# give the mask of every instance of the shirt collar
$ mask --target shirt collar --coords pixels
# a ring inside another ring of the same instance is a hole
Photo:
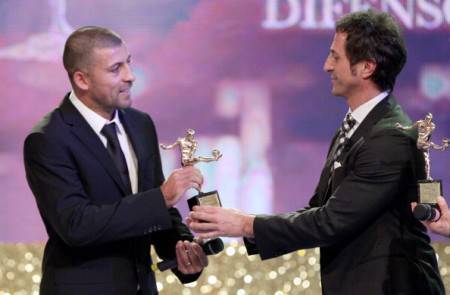
[[[120,122],[117,109],[112,120],[108,120],[104,118],[91,109],[82,102],[76,95],[73,90],[68,97],[72,103],[75,107],[81,114],[91,127],[97,134],[101,134],[101,131],[105,124],[116,123],[118,133],[123,133],[123,128]]]
[[[349,108],[346,114],[351,113],[352,117],[356,120],[357,124],[361,124],[362,122],[374,107],[379,103],[386,97],[390,94],[386,91],[384,91],[379,94],[373,98],[356,108],[353,112]]]

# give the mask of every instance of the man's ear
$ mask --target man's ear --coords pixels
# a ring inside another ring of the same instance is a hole
[[[373,60],[365,60],[363,61],[362,62],[361,77],[364,79],[370,79],[374,73],[377,67],[377,63]]]
[[[86,73],[79,71],[75,71],[73,75],[73,81],[76,86],[80,89],[84,91],[87,91],[89,88],[90,83]]]

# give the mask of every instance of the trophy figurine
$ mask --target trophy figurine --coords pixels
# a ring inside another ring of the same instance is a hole
[[[196,140],[194,138],[195,130],[189,128],[185,137],[181,137],[176,140],[173,144],[168,145],[160,144],[160,147],[165,150],[172,149],[179,145],[181,153],[181,164],[183,167],[188,166],[192,166],[199,162],[207,162],[218,161],[222,156],[221,152],[217,149],[213,149],[210,156],[194,156],[198,145]],[[221,207],[220,199],[217,191],[205,192],[198,191],[200,192],[195,196],[188,199],[188,204],[191,211],[192,207],[196,205],[205,205]]]
[[[449,146],[450,142],[448,138],[444,138],[441,145],[431,142],[431,136],[436,127],[432,121],[433,117],[431,113],[428,113],[425,118],[416,122],[411,126],[403,126],[398,123],[397,122],[396,127],[402,130],[406,130],[417,129],[417,148],[423,152],[425,167],[425,171],[426,179],[418,181],[418,201],[420,204],[414,209],[414,215],[421,220],[432,220],[437,221],[440,216],[433,216],[438,213],[433,213],[437,211],[432,209],[436,207],[437,197],[442,195],[442,180],[434,180],[431,176],[430,149],[441,151],[446,150]],[[428,204],[428,206],[419,206],[422,204]]]

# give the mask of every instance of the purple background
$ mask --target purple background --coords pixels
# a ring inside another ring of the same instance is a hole
[[[206,154],[217,145],[225,156],[218,163],[198,165],[207,179],[206,189],[219,189],[224,206],[240,208],[255,213],[283,212],[298,209],[306,204],[316,185],[330,139],[346,111],[345,101],[331,95],[329,76],[321,69],[334,33],[325,22],[325,14],[337,19],[343,13],[349,12],[358,1],[298,0],[182,0],[89,1],[85,0],[10,0],[0,2],[0,76],[1,86],[0,123],[0,242],[45,241],[46,235],[32,195],[26,183],[22,160],[22,145],[26,134],[43,115],[58,105],[70,86],[61,61],[62,47],[66,37],[74,29],[84,25],[97,25],[109,27],[123,36],[133,56],[134,69],[138,78],[133,89],[134,106],[149,113],[155,120],[161,142],[171,143],[190,127],[197,131],[201,154]],[[438,127],[433,137],[435,142],[450,136],[450,6],[442,1],[430,3],[420,0],[413,0],[410,9],[406,10],[406,2],[389,0],[386,7],[379,1],[370,1],[371,6],[389,11],[399,20],[404,29],[408,52],[408,62],[398,79],[395,94],[414,121],[423,118],[427,112],[432,112]],[[444,194],[450,196],[450,152],[432,152],[432,175],[443,180]],[[301,4],[299,22],[277,29],[265,27],[270,4],[276,5],[279,22],[293,16],[296,5]],[[177,152],[162,152],[166,174],[178,165]],[[304,22],[308,7],[316,7],[316,23],[310,28]],[[427,5],[433,5],[434,10],[426,10]],[[185,212],[184,200],[180,206]]]

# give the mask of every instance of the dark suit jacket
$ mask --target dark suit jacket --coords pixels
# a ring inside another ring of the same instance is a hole
[[[445,294],[438,270],[436,259],[424,226],[412,216],[410,202],[417,197],[417,179],[424,179],[424,165],[423,156],[416,148],[414,134],[403,132],[395,128],[396,121],[406,126],[412,124],[391,95],[379,103],[368,115],[354,133],[345,149],[341,159],[342,167],[335,170],[329,183],[331,159],[335,147],[331,147],[315,193],[310,202],[308,207],[297,212],[272,216],[257,216],[254,223],[255,244],[247,243],[249,254],[259,253],[262,259],[272,258],[298,249],[317,247],[321,247],[321,277],[323,294],[334,294],[338,295],[351,294],[359,295],[402,294]]]
[[[192,240],[192,236],[188,229],[183,225],[178,211],[173,208],[167,209],[159,187],[164,182],[156,132],[151,118],[146,114],[131,108],[120,111],[120,118],[131,141],[138,160],[138,193],[133,195],[126,188],[106,149],[99,138],[66,96],[60,106],[44,118],[25,139],[24,156],[27,179],[30,187],[34,194],[49,237],[44,253],[42,271],[41,294],[62,294],[66,295],[95,294],[136,294],[138,283],[143,294],[157,294],[154,274],[151,270],[150,245],[153,244],[159,256],[164,259],[175,258],[175,244],[180,239]],[[183,283],[195,280],[199,275],[184,275],[173,270]]]

